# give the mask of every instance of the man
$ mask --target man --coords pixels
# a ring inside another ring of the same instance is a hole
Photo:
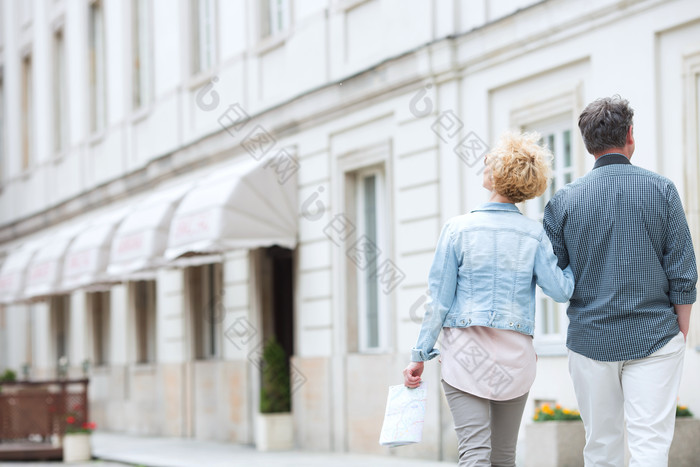
[[[680,198],[674,184],[664,177],[631,164],[630,159],[634,151],[633,112],[627,100],[616,97],[597,99],[585,108],[578,122],[586,148],[596,159],[593,170],[556,193],[545,208],[544,227],[551,240],[561,268],[571,265],[576,283],[567,313],[570,321],[567,339],[570,372],[586,432],[585,466],[624,466],[623,430],[626,422],[631,466],[666,466],[675,423],[675,410],[692,304],[696,298],[697,269],[690,235]]]

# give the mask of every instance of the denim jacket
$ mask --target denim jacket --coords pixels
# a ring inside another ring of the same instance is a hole
[[[412,361],[427,361],[440,354],[434,347],[442,327],[484,326],[499,329],[512,330],[533,336],[535,311],[535,283],[547,294],[560,303],[568,301],[574,289],[574,277],[570,266],[563,270],[558,267],[551,243],[541,224],[522,215],[514,204],[489,202],[468,214],[452,218],[443,227],[429,274],[430,301],[427,305],[416,347],[412,349]]]

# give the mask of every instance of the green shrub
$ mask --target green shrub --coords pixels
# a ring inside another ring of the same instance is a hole
[[[534,422],[556,421],[581,420],[580,414],[578,410],[573,410],[565,408],[558,404],[557,403],[553,409],[550,404],[544,404],[537,408],[533,417]]]
[[[288,358],[280,344],[273,338],[266,343],[263,350],[262,361],[262,375],[260,399],[260,413],[272,413],[289,412],[291,409],[291,399],[290,374],[288,362]]]
[[[693,413],[689,410],[687,406],[681,405],[677,405],[676,410],[676,417],[692,417]]]
[[[16,381],[16,374],[13,370],[7,369],[6,368],[5,372],[0,375],[0,382],[12,382]]]

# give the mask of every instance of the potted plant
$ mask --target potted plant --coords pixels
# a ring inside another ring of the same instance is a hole
[[[260,411],[258,415],[256,429],[256,448],[261,451],[286,450],[293,448],[293,421],[291,413],[291,391],[288,358],[284,350],[278,342],[273,338],[266,343],[263,349],[261,368]]]
[[[526,465],[535,467],[564,467],[583,466],[583,449],[585,445],[585,432],[579,411],[565,408],[559,405],[544,404],[537,408],[533,417],[534,423],[526,425]]]
[[[72,462],[78,462],[89,461],[91,458],[91,435],[96,426],[94,422],[88,422],[78,423],[76,416],[73,414],[66,415],[66,428],[63,440],[63,462],[67,463]]]
[[[16,374],[13,370],[9,369],[6,369],[5,372],[0,375],[0,382],[12,382],[16,381]],[[0,385],[0,392],[2,391],[2,387]]]

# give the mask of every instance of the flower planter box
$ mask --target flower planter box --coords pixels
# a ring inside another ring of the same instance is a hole
[[[582,421],[545,421],[526,424],[526,467],[583,467],[583,449],[585,445],[585,429]]]
[[[582,421],[549,421],[529,424],[526,427],[526,467],[555,467],[584,466],[582,450],[585,445],[585,431]],[[697,467],[700,456],[700,419],[694,418],[677,418],[675,426],[674,436],[669,455],[669,466],[678,467]],[[628,452],[625,458],[629,459]]]
[[[63,436],[63,462],[67,463],[74,462],[80,462],[89,461],[91,458],[91,446],[90,442],[91,438],[91,434],[85,433],[70,433]]]
[[[675,426],[674,436],[669,455],[669,466],[678,467],[697,467],[700,457],[700,418],[684,417],[682,418],[677,418]]]
[[[290,450],[294,447],[293,424],[293,418],[291,413],[275,413],[265,414],[259,413],[257,418],[256,433],[256,446],[259,451],[271,451]]]

